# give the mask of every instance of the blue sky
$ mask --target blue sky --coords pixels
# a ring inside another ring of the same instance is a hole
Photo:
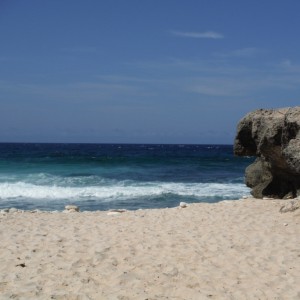
[[[187,1],[169,0],[113,0],[109,1],[77,0],[26,1],[0,0],[0,142],[57,142],[136,143],[233,143],[237,123],[244,114],[257,108],[272,108],[300,105],[300,17],[300,1],[228,0]]]

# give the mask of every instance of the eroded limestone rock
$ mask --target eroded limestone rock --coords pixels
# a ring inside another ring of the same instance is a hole
[[[300,107],[285,108],[274,110],[266,110],[260,109],[247,114],[238,124],[236,137],[234,145],[234,154],[240,156],[258,156],[255,162],[246,169],[245,180],[248,187],[252,188],[252,195],[257,198],[262,198],[265,196],[273,198],[293,198],[300,195]]]

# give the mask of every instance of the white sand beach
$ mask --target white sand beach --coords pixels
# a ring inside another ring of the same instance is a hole
[[[225,201],[214,204],[191,204],[184,208],[174,208],[131,211],[109,216],[106,211],[73,213],[27,212],[1,213],[0,218],[0,299],[159,299],[300,299],[300,210],[286,213],[278,212],[285,200],[267,200],[246,199],[238,201]]]

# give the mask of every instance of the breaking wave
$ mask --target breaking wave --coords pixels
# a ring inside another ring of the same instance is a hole
[[[216,197],[219,199],[237,199],[244,195],[249,193],[249,189],[244,184],[230,183],[186,183],[152,182],[140,182],[128,181],[116,182],[110,181],[109,184],[104,184],[97,186],[70,186],[48,185],[40,185],[23,182],[18,182],[12,183],[10,182],[0,183],[0,199],[10,199],[15,198],[35,199],[40,200],[44,199],[48,200],[55,199],[69,199],[76,200],[95,199],[103,201],[111,201],[140,198],[151,198],[169,194],[184,197],[191,197],[197,200]]]

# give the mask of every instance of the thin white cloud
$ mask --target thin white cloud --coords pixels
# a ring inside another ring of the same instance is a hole
[[[297,61],[296,63],[292,61],[289,59],[284,59],[279,63],[275,65],[278,70],[281,71],[282,71],[287,74],[291,74],[300,73],[300,65]]]
[[[217,32],[212,31],[200,32],[192,32],[174,31],[170,31],[172,35],[180,37],[189,38],[198,38],[217,39],[221,39],[225,37],[221,34]]]
[[[206,77],[202,78],[194,78],[191,83],[186,86],[186,91],[199,94],[211,96],[242,96],[252,83],[251,80],[245,79],[239,81],[235,78],[213,77]]]
[[[29,83],[23,82],[21,83],[5,81],[0,80],[0,93],[12,93],[18,95],[30,95],[33,97],[38,97],[40,102],[44,99],[51,99],[51,101],[59,101],[63,99],[67,101],[75,102],[79,103],[91,101],[99,101],[106,102],[116,98],[116,102],[120,101],[127,97],[132,98],[136,97],[139,99],[145,96],[149,96],[152,91],[144,85],[133,82],[107,82],[102,80],[94,81],[77,81],[66,83]]]
[[[235,57],[247,58],[254,57],[265,52],[263,49],[261,49],[254,47],[247,47],[245,48],[237,49],[229,52],[221,53],[216,53],[213,55],[220,57],[226,58]]]
[[[281,67],[286,68],[291,68],[292,67],[292,63],[291,60],[287,59],[283,60],[280,64]]]

